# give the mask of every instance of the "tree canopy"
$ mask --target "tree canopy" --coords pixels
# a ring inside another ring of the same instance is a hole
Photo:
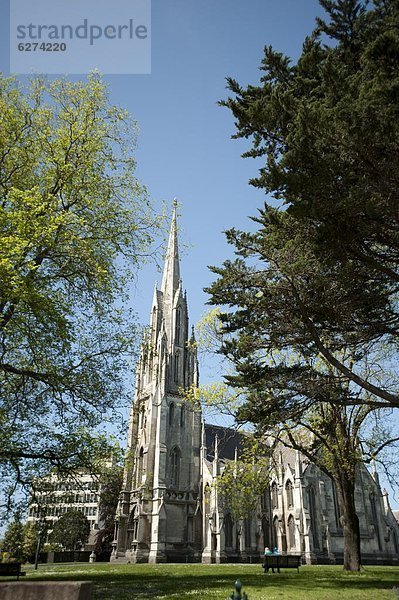
[[[99,511],[98,520],[101,526],[96,536],[95,552],[99,554],[111,552],[112,548],[112,542],[114,538],[115,522],[116,512],[122,487],[123,477],[123,467],[114,464],[112,467],[106,470],[101,478]]]
[[[254,234],[233,230],[227,232],[228,241],[235,246],[240,258],[212,270],[221,277],[210,288],[213,303],[240,308],[235,313],[224,317],[226,330],[241,333],[223,350],[235,359],[251,380],[268,381],[272,370],[260,366],[259,351],[284,350],[294,346],[309,355],[320,354],[334,369],[337,376],[352,383],[353,401],[393,407],[399,407],[397,382],[385,367],[368,371],[363,362],[383,346],[390,360],[397,351],[398,321],[397,303],[398,267],[398,104],[397,100],[399,37],[397,32],[399,9],[396,0],[377,0],[366,10],[365,3],[357,0],[320,0],[328,16],[327,22],[319,18],[316,30],[306,39],[297,64],[269,47],[265,48],[260,85],[243,88],[232,78],[227,82],[234,96],[222,102],[235,115],[237,131],[235,137],[251,138],[252,146],[244,155],[265,161],[251,183],[271,196],[254,220],[258,228]],[[290,373],[296,376],[299,369],[291,368]]]
[[[60,544],[65,550],[72,550],[81,549],[88,541],[90,530],[90,523],[83,513],[77,510],[69,510],[57,520],[54,525],[53,530],[50,535],[50,543]]]
[[[10,522],[4,533],[4,535],[1,544],[1,552],[7,552],[12,558],[21,560],[23,557],[24,533],[24,527],[18,514],[14,521]]]
[[[231,362],[235,371],[224,378],[243,395],[237,418],[255,423],[260,434],[273,434],[304,453],[335,481],[343,520],[345,539],[345,567],[354,571],[360,568],[359,528],[354,503],[355,474],[362,459],[374,456],[397,439],[381,416],[399,406],[398,381],[393,365],[397,357],[398,315],[397,305],[398,259],[398,104],[397,99],[399,40],[398,32],[399,6],[396,0],[376,0],[367,7],[361,0],[319,0],[327,16],[305,40],[297,63],[269,47],[265,47],[260,85],[244,88],[231,78],[227,84],[234,96],[220,103],[231,110],[236,120],[236,136],[252,140],[252,146],[243,156],[261,159],[262,165],[252,184],[268,193],[268,200],[254,219],[255,231],[244,232],[233,229],[227,232],[227,241],[235,247],[237,258],[211,269],[218,277],[208,289],[211,304],[223,307],[220,316],[223,338],[220,351]],[[374,415],[376,426],[370,424],[370,414]]]
[[[398,447],[397,429],[390,419],[392,409],[376,409],[373,405],[352,403],[353,395],[348,384],[335,377],[332,369],[321,356],[304,362],[301,377],[286,378],[286,371],[298,358],[288,353],[283,357],[281,352],[275,354],[279,361],[279,378],[273,373],[269,382],[263,382],[262,386],[256,381],[252,384],[244,372],[229,375],[229,364],[224,361],[225,379],[233,384],[233,388],[223,383],[202,386],[189,394],[188,398],[204,404],[206,410],[215,409],[220,413],[235,417],[238,426],[252,425],[252,432],[246,436],[248,446],[236,462],[228,463],[217,484],[235,518],[242,518],[257,506],[262,492],[270,479],[270,473],[279,474],[281,466],[278,458],[282,446],[293,448],[331,478],[336,490],[344,538],[344,567],[348,570],[359,570],[361,566],[360,533],[355,501],[355,486],[359,484],[364,463],[378,463],[396,487],[398,471],[393,465]],[[214,309],[199,323],[197,340],[204,352],[214,352],[231,341],[231,336],[226,336],[220,322],[221,314],[220,309]],[[270,360],[271,370],[274,363]]]
[[[46,81],[35,77],[26,90],[12,79],[0,78],[0,390],[0,470],[7,502],[19,484],[28,487],[34,478],[55,469],[59,471],[93,466],[99,456],[103,459],[112,445],[110,436],[98,430],[112,410],[116,411],[127,396],[124,375],[136,346],[137,328],[125,306],[127,285],[149,253],[153,234],[160,224],[150,206],[145,189],[134,177],[136,126],[126,111],[110,104],[106,88],[97,75],[91,75],[86,82]]]

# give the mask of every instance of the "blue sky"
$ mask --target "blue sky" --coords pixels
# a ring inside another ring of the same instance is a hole
[[[171,206],[175,196],[181,204],[180,211],[181,240],[184,246],[181,263],[183,284],[187,288],[191,320],[194,324],[207,309],[204,288],[213,278],[206,266],[220,264],[232,252],[227,246],[222,231],[230,227],[247,228],[251,226],[248,217],[255,214],[264,200],[263,193],[248,185],[249,178],[255,175],[258,165],[253,159],[242,159],[240,155],[247,147],[245,141],[230,140],[234,130],[234,121],[228,110],[217,105],[218,100],[226,98],[225,78],[232,75],[241,85],[256,84],[260,78],[259,66],[265,45],[270,45],[297,60],[304,37],[314,28],[315,17],[323,12],[316,0],[152,0],[152,71],[150,75],[113,75],[105,78],[110,87],[111,101],[128,109],[138,122],[137,175],[146,185],[156,206],[165,201]],[[146,265],[140,273],[137,285],[132,288],[132,304],[144,324],[148,321],[154,282],[162,278],[154,265]],[[8,0],[0,0],[0,70],[8,74]],[[203,369],[203,380],[212,377],[212,366]]]
[[[228,110],[217,106],[218,100],[226,97],[225,78],[231,75],[244,85],[259,81],[259,67],[264,45],[270,44],[295,58],[299,55],[304,36],[313,28],[315,16],[322,12],[316,0],[152,0],[152,73],[148,75],[114,75],[105,78],[110,87],[111,101],[128,109],[136,119],[140,130],[137,151],[137,175],[148,187],[151,196],[156,204],[166,201],[171,204],[175,196],[181,204],[180,213],[181,237],[186,249],[182,258],[183,283],[188,291],[191,321],[196,322],[205,310],[206,295],[202,290],[212,279],[206,265],[221,263],[230,251],[226,246],[222,231],[232,226],[248,227],[247,217],[254,214],[263,201],[262,193],[248,186],[248,179],[256,173],[256,161],[239,157],[246,144],[229,139],[234,132],[234,121]],[[132,303],[144,323],[148,320],[154,281],[161,278],[154,267],[148,266],[140,273],[139,284],[132,297]],[[0,70],[8,73],[8,29],[7,0],[0,0],[1,11],[0,34]]]
[[[188,291],[191,320],[196,322],[206,309],[206,296],[202,289],[212,280],[206,265],[222,263],[229,252],[222,231],[232,226],[248,227],[248,219],[263,202],[263,194],[247,185],[248,179],[256,173],[256,162],[239,157],[246,144],[230,139],[235,127],[229,110],[217,106],[218,100],[226,97],[225,78],[231,75],[244,84],[259,81],[259,66],[265,44],[271,44],[296,57],[300,51],[303,37],[313,26],[319,4],[314,0],[294,1],[244,0],[157,0],[152,5],[152,74],[147,76],[109,76],[113,99],[130,109],[138,121],[140,132],[138,146],[138,175],[148,185],[150,193],[156,201],[177,199],[181,202],[180,219],[182,243],[188,246],[182,257],[183,282]],[[154,279],[159,277],[154,269],[146,268],[140,280],[140,289],[134,302],[143,319],[147,320]]]

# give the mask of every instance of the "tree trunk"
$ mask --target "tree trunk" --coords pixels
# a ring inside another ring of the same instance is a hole
[[[336,479],[338,500],[341,515],[340,520],[343,528],[344,540],[344,570],[349,571],[360,571],[361,567],[360,534],[359,520],[355,508],[355,490],[354,481],[350,481],[345,478],[345,474],[341,472],[337,481]]]

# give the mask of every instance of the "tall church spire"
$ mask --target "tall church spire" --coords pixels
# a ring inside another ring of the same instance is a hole
[[[174,199],[174,208],[167,250],[163,275],[161,290],[163,294],[164,302],[166,306],[172,307],[175,295],[180,283],[180,271],[178,245],[177,232],[177,201]]]

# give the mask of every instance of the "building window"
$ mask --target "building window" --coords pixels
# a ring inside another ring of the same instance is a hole
[[[279,524],[278,519],[276,516],[273,521],[273,545],[278,548],[278,540]]]
[[[288,520],[288,537],[289,547],[290,549],[295,548],[296,543],[295,538],[295,522],[294,518],[291,514]]]
[[[140,410],[139,428],[142,429],[143,427],[144,422],[145,408],[143,404]]]
[[[286,483],[285,487],[286,491],[287,501],[288,506],[291,507],[294,505],[293,498],[293,486],[291,481],[289,479]]]
[[[155,307],[154,306],[152,313],[152,318],[151,322],[152,326],[152,339],[153,343],[155,341],[157,326],[157,312]]]
[[[140,451],[138,459],[137,478],[137,486],[139,486],[142,484],[143,472],[144,452],[143,448],[141,448]]]
[[[265,548],[270,546],[271,545],[270,540],[270,536],[269,521],[265,518],[267,517],[263,517],[261,522],[263,537],[263,544]]]
[[[179,369],[180,357],[178,352],[177,351],[174,357],[174,382],[177,383],[178,383],[179,379]]]
[[[127,528],[127,542],[129,549],[132,543],[132,542],[137,540],[138,536],[138,527],[139,523],[138,512],[137,507],[134,507],[133,511],[130,513],[129,520]]]
[[[171,456],[171,484],[174,486],[178,487],[179,483],[180,471],[180,464],[181,454],[179,448],[175,447],[172,451]]]
[[[171,403],[169,407],[169,425],[170,427],[173,426],[175,409],[175,404],[173,403]]]
[[[180,427],[184,427],[185,417],[185,409],[184,405],[181,405],[180,410]]]
[[[277,483],[275,482],[273,482],[271,487],[272,497],[272,508],[274,509],[278,508],[278,496]]]
[[[225,543],[225,547],[230,548],[232,548],[233,542],[233,525],[232,518],[230,513],[229,513],[225,516],[224,523]]]
[[[138,517],[136,517],[133,522],[133,539],[135,542],[138,538],[138,526],[139,524]]]
[[[315,491],[313,486],[308,486],[308,492],[309,510],[311,526],[311,531],[313,542],[313,547],[318,550],[320,547],[319,542],[318,523],[317,519],[316,502],[316,498]]]
[[[261,508],[263,511],[267,510],[268,504],[268,495],[267,491],[264,491],[261,495]]]
[[[175,332],[175,343],[176,345],[180,345],[181,330],[181,312],[180,308],[177,308],[176,313]]]
[[[246,548],[250,548],[252,543],[251,536],[251,520],[250,518],[246,518],[244,522],[245,543]]]

